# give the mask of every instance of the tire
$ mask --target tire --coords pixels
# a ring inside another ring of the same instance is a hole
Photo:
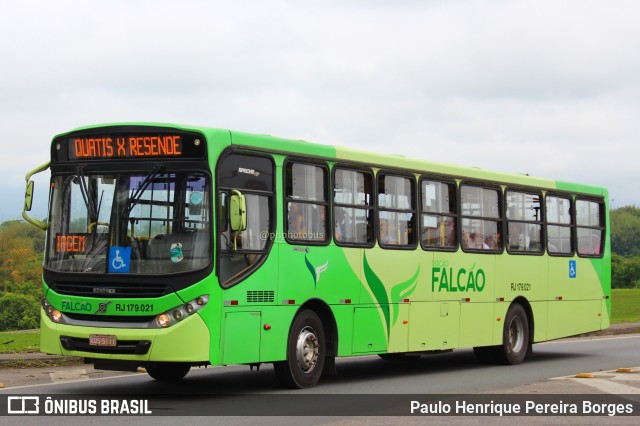
[[[274,369],[277,379],[285,386],[291,388],[307,388],[315,386],[321,377],[324,367],[326,352],[326,344],[324,330],[321,321],[315,312],[308,310],[304,310],[297,315],[290,329],[287,346],[287,357],[286,361],[274,362]]]
[[[189,371],[191,367],[190,363],[170,362],[160,363],[149,365],[146,368],[147,373],[154,379],[161,382],[171,382],[178,381],[185,377]]]
[[[521,364],[525,359],[530,349],[530,331],[528,318],[524,309],[521,305],[515,304],[509,308],[505,320],[503,330],[503,345],[495,347],[494,356],[497,361],[502,364],[515,365]]]

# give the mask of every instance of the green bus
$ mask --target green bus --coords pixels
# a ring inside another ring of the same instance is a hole
[[[129,371],[144,367],[152,378],[163,381],[181,380],[193,366],[272,363],[278,380],[293,389],[314,386],[323,374],[334,374],[337,356],[378,355],[385,359],[413,357],[461,348],[473,348],[479,361],[512,364],[523,363],[535,343],[607,328],[610,322],[610,284],[609,199],[604,188],[446,164],[221,129],[150,123],[124,123],[79,128],[53,138],[50,162],[28,173],[23,218],[46,230],[40,346],[44,353],[82,357],[98,369]],[[29,217],[33,196],[32,174],[51,168],[48,220],[40,221]]]

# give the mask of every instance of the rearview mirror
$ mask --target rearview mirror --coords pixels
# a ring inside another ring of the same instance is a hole
[[[33,197],[34,185],[34,181],[27,181],[25,195],[24,207],[23,211],[31,211],[32,207]]]
[[[39,228],[44,230],[47,228],[47,224],[45,222],[31,218],[27,213],[27,212],[31,210],[33,201],[34,183],[31,179],[33,175],[41,172],[48,169],[50,163],[48,162],[31,171],[26,175],[25,180],[27,183],[26,185],[25,198],[22,215],[25,220],[35,226]]]
[[[229,209],[230,213],[230,225],[232,231],[237,232],[246,230],[247,225],[247,221],[246,200],[244,195],[240,191],[236,190],[232,190],[231,193]]]

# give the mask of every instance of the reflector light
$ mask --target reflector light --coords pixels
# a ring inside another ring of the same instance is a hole
[[[166,314],[163,313],[158,316],[156,321],[159,327],[160,326],[161,328],[165,328],[169,326],[171,322],[171,321],[170,317]]]

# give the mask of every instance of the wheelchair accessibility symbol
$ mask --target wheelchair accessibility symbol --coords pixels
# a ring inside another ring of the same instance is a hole
[[[577,276],[577,271],[576,266],[577,268],[576,261],[574,260],[570,260],[569,263],[569,278],[576,278]]]
[[[127,273],[130,271],[131,247],[113,246],[109,250],[109,261],[108,272],[113,273]]]

